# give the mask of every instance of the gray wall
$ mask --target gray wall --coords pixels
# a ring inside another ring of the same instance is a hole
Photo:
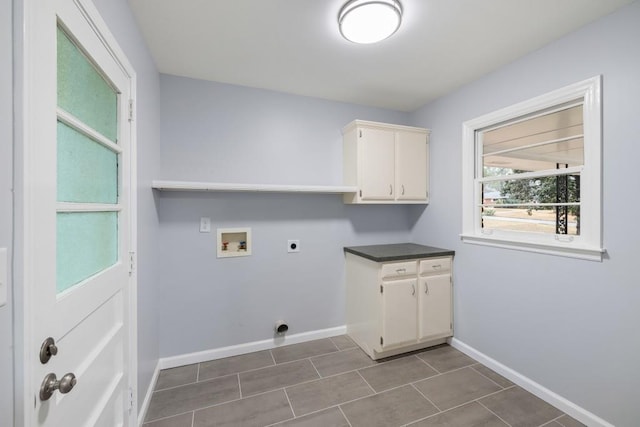
[[[12,175],[13,171],[12,150],[13,111],[12,102],[12,1],[0,2],[0,67],[0,248],[7,248],[10,256],[12,247],[12,211],[13,207],[12,194]],[[13,367],[11,285],[11,280],[8,285],[9,291],[7,306],[0,307],[0,425],[7,426],[13,425]]]
[[[619,427],[637,426],[640,416],[638,401],[640,338],[639,328],[640,274],[637,267],[640,230],[634,223],[640,210],[634,173],[640,157],[638,102],[640,98],[640,1],[629,6],[557,41],[417,111],[412,117],[413,124],[432,127],[431,204],[426,212],[412,212],[413,217],[418,219],[412,234],[415,240],[455,249],[455,337]],[[603,74],[603,172],[604,244],[609,254],[602,263],[463,244],[458,240],[461,229],[461,122],[599,74]]]
[[[339,195],[157,193],[162,253],[159,264],[161,271],[159,308],[162,357],[170,356],[272,338],[274,321],[283,318],[289,322],[291,334],[345,325],[342,246],[373,243],[407,241],[411,227],[406,206],[346,206]],[[161,75],[162,111],[162,179],[281,184],[342,184],[342,147],[341,128],[355,118],[404,124],[409,114],[235,86]],[[243,258],[216,259],[215,228],[244,226],[253,228],[253,255]],[[286,253],[286,241],[292,238],[301,239],[301,253]],[[199,217],[211,217],[213,233],[199,233]]]
[[[160,164],[159,133],[159,109],[160,97],[158,72],[142,38],[126,0],[93,0],[98,9],[137,73],[137,123],[138,211],[138,305],[138,405],[140,405],[150,383],[159,355],[159,335],[157,317],[157,287],[158,276],[157,263],[160,256],[157,243],[159,223],[150,182],[158,173]]]

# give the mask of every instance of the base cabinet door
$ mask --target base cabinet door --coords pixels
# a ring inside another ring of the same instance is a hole
[[[452,331],[452,297],[451,274],[443,274],[424,277],[419,279],[418,339],[423,340],[451,335]]]
[[[408,342],[415,342],[417,334],[416,309],[417,305],[417,279],[406,279],[389,282],[383,282],[382,287],[382,329],[381,344],[382,348],[386,348]]]

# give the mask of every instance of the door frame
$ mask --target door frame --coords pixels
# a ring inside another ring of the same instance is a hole
[[[35,146],[37,121],[33,120],[37,103],[37,84],[38,72],[33,61],[35,55],[42,54],[34,37],[38,29],[39,20],[48,18],[39,2],[16,0],[14,4],[14,156],[14,296],[14,336],[13,340],[14,356],[14,425],[33,425],[33,402],[35,390],[30,389],[33,380],[29,366],[38,356],[38,349],[31,348],[32,336],[32,320],[35,315],[30,303],[35,290],[31,273],[30,242],[38,242],[31,225],[33,186],[31,179],[32,159],[38,155]],[[137,158],[136,83],[136,72],[91,0],[68,0],[73,2],[102,41],[106,48],[130,81],[130,151],[129,156],[130,166],[129,195],[130,229],[129,254],[123,254],[123,258],[129,255],[131,267],[128,283],[128,334],[129,354],[124,356],[128,359],[130,408],[128,422],[130,426],[138,426],[137,381]]]

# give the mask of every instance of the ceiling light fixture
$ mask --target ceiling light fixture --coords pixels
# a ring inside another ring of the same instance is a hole
[[[375,43],[383,40],[389,37],[397,31],[400,26],[402,19],[402,8],[400,2],[396,0],[349,0],[342,8],[339,13],[338,20],[339,28],[341,33],[344,38],[355,43],[366,44]]]

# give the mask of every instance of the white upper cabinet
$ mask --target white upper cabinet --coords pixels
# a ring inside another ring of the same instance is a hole
[[[344,168],[344,185],[356,186],[358,192],[344,195],[345,203],[379,204],[390,203],[419,203],[426,204],[428,200],[428,139],[429,133],[428,129],[356,120],[343,128]]]

